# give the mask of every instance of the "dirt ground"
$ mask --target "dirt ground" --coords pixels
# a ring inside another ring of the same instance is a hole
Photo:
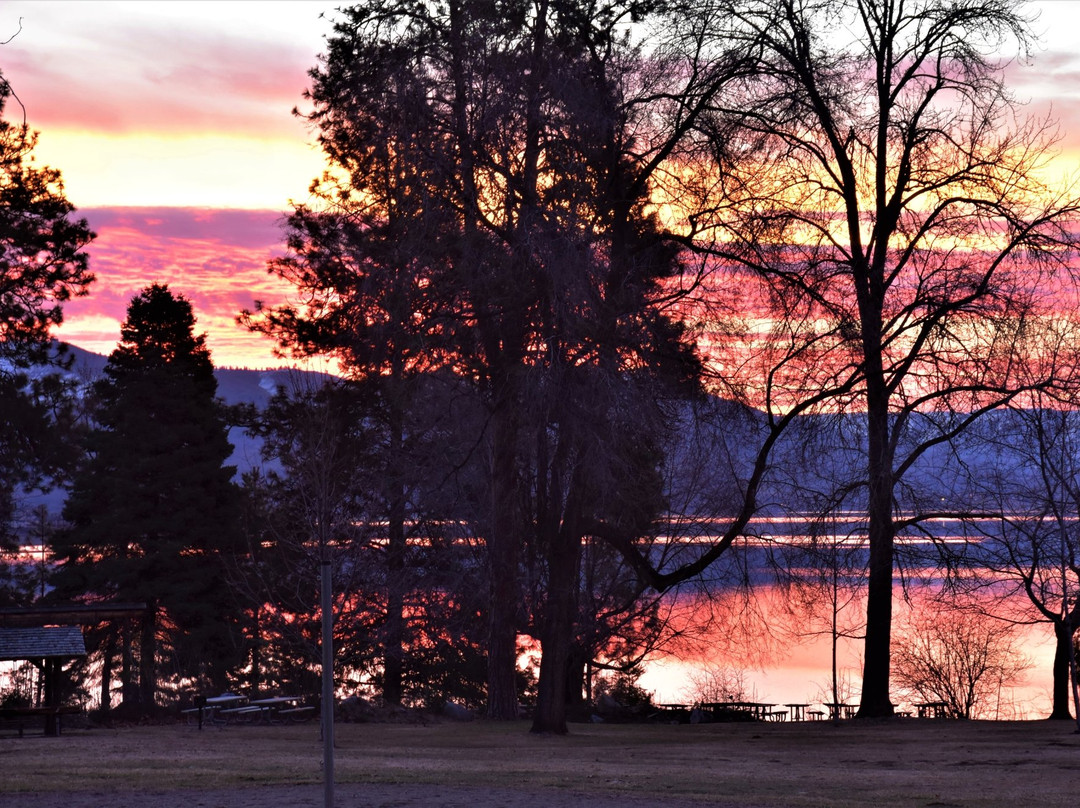
[[[656,798],[610,797],[578,792],[536,792],[517,789],[488,789],[422,785],[349,784],[335,787],[334,804],[338,808],[511,808],[579,808],[586,805],[595,808],[644,808],[660,804],[674,808],[716,807],[721,804],[675,800],[658,802]],[[324,802],[322,786],[275,786],[209,790],[178,790],[128,794],[97,792],[56,792],[41,794],[4,796],[5,808],[178,808],[322,808]]]
[[[533,736],[525,724],[490,723],[407,725],[339,725],[336,730],[335,803],[340,808],[368,807],[553,808],[635,808],[649,806],[736,808],[895,806],[930,808],[1074,807],[1080,797],[1080,736],[1069,722],[969,722],[908,719],[877,723],[658,725],[576,725],[568,737]],[[66,731],[60,738],[0,736],[0,805],[4,808],[277,808],[322,806],[321,747],[317,724],[292,726],[251,726],[198,729],[184,725]]]

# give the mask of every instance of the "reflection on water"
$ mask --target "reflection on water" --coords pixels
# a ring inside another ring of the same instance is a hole
[[[639,684],[653,695],[656,703],[690,703],[697,698],[705,671],[741,671],[746,698],[753,701],[820,704],[832,700],[832,620],[828,604],[798,604],[790,589],[759,582],[751,593],[726,589],[679,594],[672,610],[671,625],[684,636],[647,662]],[[980,717],[1007,719],[1041,719],[1050,713],[1054,640],[1049,624],[1016,627],[1015,647],[1030,661],[1030,667],[1017,684],[1002,686]],[[858,703],[861,668],[863,602],[858,598],[844,602],[837,619],[839,638],[836,643],[841,700]],[[902,638],[901,630],[914,610],[935,608],[926,593],[915,592],[894,601],[894,649]],[[911,703],[918,698],[900,693],[894,681],[894,702],[898,710],[913,710]]]

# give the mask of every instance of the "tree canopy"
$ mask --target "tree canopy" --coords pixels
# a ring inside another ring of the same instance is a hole
[[[1068,398],[1075,331],[1039,327],[1055,315],[1051,290],[1069,288],[1076,199],[1043,183],[1040,172],[1053,141],[1048,123],[1027,120],[1007,91],[997,53],[1006,46],[1028,51],[1031,24],[1009,0],[709,0],[703,3],[584,3],[568,0],[427,3],[379,0],[341,10],[306,99],[328,169],[289,220],[289,253],[270,268],[297,286],[299,303],[259,308],[247,321],[299,354],[329,353],[349,375],[383,386],[392,458],[410,458],[408,414],[436,370],[469,385],[486,414],[474,441],[486,479],[468,518],[484,542],[488,583],[488,713],[498,718],[517,715],[514,675],[518,634],[527,632],[544,646],[534,730],[563,732],[571,658],[588,620],[581,583],[585,542],[604,541],[637,573],[639,586],[664,590],[706,570],[748,530],[767,487],[801,486],[783,462],[799,455],[814,465],[812,430],[791,428],[803,416],[840,419],[851,464],[820,471],[812,499],[825,510],[864,510],[869,547],[865,663],[861,716],[890,715],[889,662],[897,535],[942,512],[916,483],[912,469],[988,411],[1041,391]],[[674,496],[689,485],[674,468],[694,451],[674,438],[701,412],[746,420],[748,444],[724,450],[730,468],[684,502],[724,504],[687,553],[655,540]],[[404,548],[404,526],[415,514],[407,463],[386,465],[389,547]],[[739,403],[729,408],[687,406],[703,386]]]
[[[37,136],[24,122],[12,122],[5,114],[13,93],[10,86],[0,73],[0,522],[5,524],[10,515],[12,493],[16,484],[38,482],[41,474],[55,471],[66,455],[56,427],[57,402],[62,400],[57,382],[31,378],[25,371],[32,366],[54,364],[60,359],[51,345],[51,329],[61,323],[63,303],[86,293],[93,280],[84,248],[94,237],[85,219],[73,218],[74,208],[65,196],[59,171],[32,163]]]

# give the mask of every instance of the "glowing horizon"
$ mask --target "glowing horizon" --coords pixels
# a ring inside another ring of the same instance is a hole
[[[278,302],[291,295],[292,287],[266,271],[268,259],[283,252],[281,229],[283,213],[264,210],[218,210],[199,208],[150,207],[146,208],[100,208],[81,210],[98,236],[89,249],[95,273],[108,277],[109,285],[95,284],[90,296],[66,303],[64,324],[55,331],[56,338],[105,356],[115,348],[130,299],[151,283],[163,283],[192,302],[198,334],[205,332],[215,365],[258,368],[296,365],[298,360],[273,356],[274,342],[237,325],[236,318],[242,308],[253,308],[257,300]]]
[[[257,299],[281,303],[291,289],[265,272],[268,259],[284,250],[280,222],[292,201],[302,201],[324,162],[305,123],[293,115],[331,24],[319,15],[332,10],[332,3],[284,2],[253,4],[240,2],[15,2],[0,9],[0,41],[15,36],[0,52],[0,68],[18,96],[4,111],[9,120],[25,117],[39,135],[34,162],[61,170],[66,195],[99,236],[87,249],[96,279],[88,296],[65,305],[65,321],[54,336],[82,348],[107,355],[115,347],[128,302],[149,283],[161,282],[190,299],[216,365],[271,367],[296,364],[274,356],[274,343],[239,326],[235,317]]]
[[[114,347],[127,303],[146,283],[159,281],[190,298],[217,364],[260,367],[293,363],[273,356],[273,343],[238,326],[235,315],[259,298],[270,304],[284,302],[292,289],[266,273],[266,261],[284,249],[279,220],[292,201],[302,201],[325,165],[308,126],[291,111],[304,106],[303,93],[329,33],[336,3],[292,0],[254,4],[247,2],[131,2],[8,0],[0,11],[1,67],[18,97],[6,109],[8,119],[25,118],[40,135],[35,162],[61,170],[67,195],[100,236],[88,249],[96,279],[89,296],[65,306],[65,324],[55,335],[81,347],[107,354]],[[1009,85],[1032,117],[1057,117],[1063,134],[1053,173],[1072,176],[1080,165],[1080,46],[1070,35],[1080,21],[1080,5],[1044,2],[1030,5],[1042,17],[1033,27],[1045,39],[1032,64],[1015,61],[1006,66]]]

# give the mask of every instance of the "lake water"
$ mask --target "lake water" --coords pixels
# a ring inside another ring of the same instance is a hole
[[[836,625],[842,635],[835,643],[842,701],[858,704],[862,670],[862,624],[865,618],[865,513],[840,514],[827,526],[794,515],[755,518],[747,530],[755,536],[741,541],[710,570],[713,580],[670,599],[672,625],[690,637],[648,660],[639,683],[659,703],[686,703],[695,701],[710,671],[741,680],[747,700],[786,704],[831,702],[832,598],[837,598]],[[943,621],[949,615],[933,598],[941,589],[933,567],[940,547],[966,548],[972,554],[967,575],[986,580],[976,561],[979,550],[978,530],[969,531],[956,519],[940,519],[921,523],[918,533],[897,536],[898,560],[903,558],[906,593],[898,573],[894,590],[893,649],[900,647],[911,620],[924,614]],[[1000,687],[981,715],[990,718],[1040,718],[1050,714],[1054,636],[1049,622],[1011,628],[1002,622],[981,618],[996,637],[1011,634],[1014,651],[1031,665],[1013,685]],[[989,592],[968,603],[996,615],[1006,608],[1014,615],[1032,615],[1025,596],[991,604]],[[910,710],[913,697],[902,694],[894,681],[893,700],[899,710]],[[828,569],[822,570],[823,559],[834,565],[836,586]],[[817,581],[816,587],[790,585],[793,581]],[[989,521],[978,528],[991,532],[994,524]],[[816,547],[817,556],[807,555],[808,547]]]
[[[831,611],[828,607],[828,592],[818,591],[800,607],[798,592],[776,585],[764,556],[778,545],[797,545],[806,539],[806,528],[796,519],[761,519],[752,525],[760,535],[733,549],[730,557],[742,559],[731,567],[729,558],[718,564],[713,578],[694,591],[684,591],[666,599],[670,623],[685,637],[647,660],[638,685],[653,693],[656,703],[691,703],[699,698],[703,683],[713,673],[729,678],[739,677],[746,698],[775,704],[831,702]],[[988,718],[1041,718],[1050,712],[1054,642],[1051,625],[1042,623],[1015,629],[1016,649],[1032,663],[1019,683],[1003,688]],[[849,636],[838,639],[836,648],[842,700],[858,703],[863,639],[857,638],[866,608],[861,599],[861,582],[855,577],[849,581],[848,601],[838,611],[838,626]],[[902,639],[902,628],[912,609],[933,609],[926,595],[935,589],[929,577],[905,599],[897,585],[894,603],[894,649]],[[955,525],[943,522],[934,532],[938,541],[965,540],[952,534]],[[40,548],[26,547],[19,561],[28,565],[41,563]],[[831,539],[859,553],[859,540],[851,541],[843,527]],[[900,694],[893,697],[898,709],[911,709]],[[742,584],[752,584],[752,592],[742,588]],[[1029,604],[1015,603],[1021,610]]]
[[[708,683],[710,671],[730,680],[733,675],[741,679],[747,700],[777,703],[821,703],[832,700],[832,634],[828,615],[815,620],[791,612],[784,604],[787,595],[776,586],[758,585],[751,599],[734,592],[681,596],[681,607],[688,614],[712,614],[711,623],[698,627],[696,640],[672,647],[670,654],[656,655],[647,661],[639,685],[654,694],[655,703],[691,703],[698,698],[703,683]],[[997,701],[983,717],[1007,719],[1044,718],[1050,712],[1054,643],[1053,632],[1049,623],[1015,628],[1015,648],[1032,663],[1018,684],[1002,688]],[[837,639],[837,663],[842,701],[858,704],[863,639],[854,637]],[[893,646],[902,641],[902,628],[913,606],[897,595],[894,604]],[[858,599],[841,611],[840,622],[857,634],[865,605]],[[898,710],[912,710],[910,703],[898,694],[893,696]]]

